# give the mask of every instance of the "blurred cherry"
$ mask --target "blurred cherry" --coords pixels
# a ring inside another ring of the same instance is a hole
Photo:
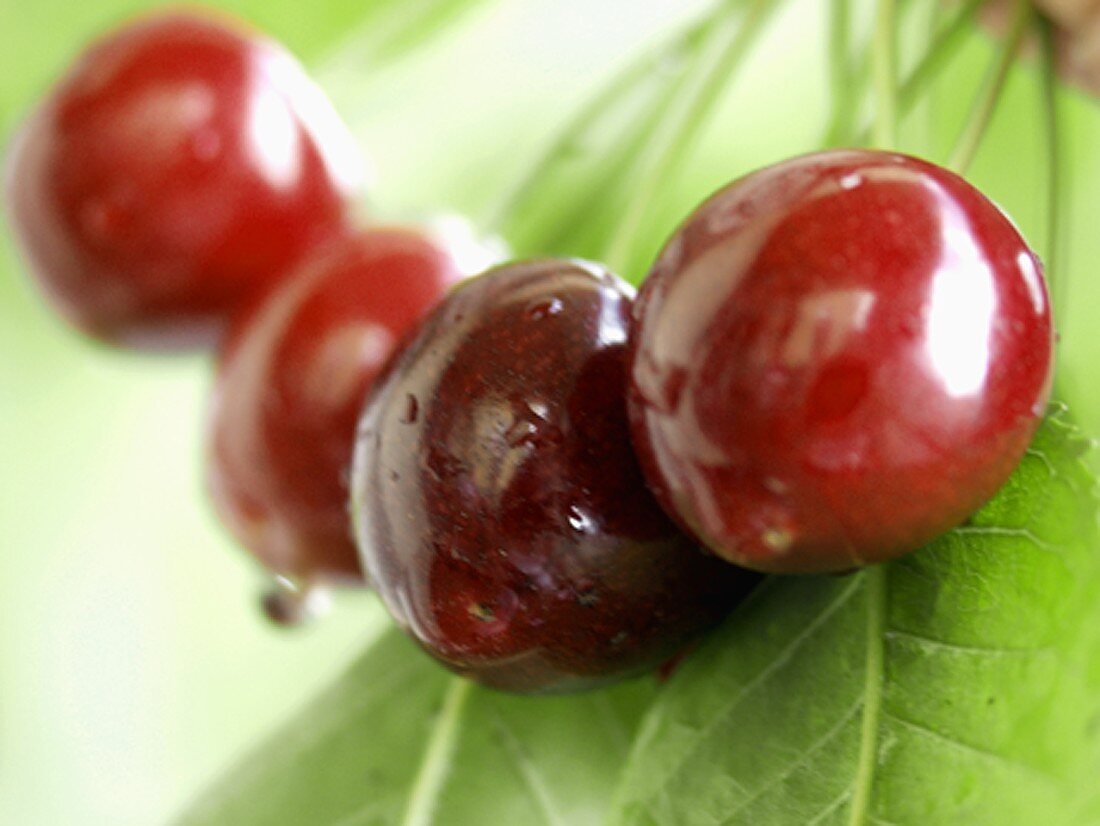
[[[460,239],[413,229],[372,229],[337,240],[323,249],[276,291],[234,320],[222,350],[210,421],[210,487],[219,512],[236,537],[272,571],[307,580],[361,581],[360,567],[351,535],[347,510],[347,479],[357,418],[372,382],[399,342],[459,279],[489,260],[485,249],[480,260],[471,261]]]
[[[7,195],[15,235],[42,290],[63,315],[86,333],[115,343],[162,349],[212,344],[227,315],[248,298],[276,283],[313,245],[342,230],[349,196],[357,189],[362,165],[351,137],[324,96],[293,57],[273,41],[221,14],[176,11],[143,17],[93,43],[75,63],[23,127],[8,158]]]

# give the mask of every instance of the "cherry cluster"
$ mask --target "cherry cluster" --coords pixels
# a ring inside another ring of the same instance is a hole
[[[8,194],[14,226],[31,268],[55,305],[80,328],[105,341],[160,348],[216,343],[218,370],[210,427],[210,484],[218,510],[235,535],[272,571],[293,580],[371,584],[400,625],[447,667],[496,688],[555,692],[590,686],[659,666],[743,599],[763,573],[841,572],[908,553],[969,518],[1011,474],[1044,414],[1052,373],[1052,322],[1041,264],[1006,215],[962,178],[933,164],[894,153],[854,149],[805,155],[739,178],[703,203],[671,236],[639,292],[599,265],[567,258],[503,264],[478,275],[461,245],[429,228],[357,227],[348,215],[359,163],[349,137],[318,90],[282,48],[230,22],[176,12],[132,24],[92,47],[28,122],[11,157]]]

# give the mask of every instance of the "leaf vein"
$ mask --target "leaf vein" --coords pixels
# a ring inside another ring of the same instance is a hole
[[[806,822],[805,826],[816,826],[839,809],[851,798],[853,790],[852,787],[846,787],[841,794],[828,803],[821,811],[810,820]]]
[[[473,684],[462,678],[454,677],[447,691],[432,733],[425,748],[423,759],[412,786],[407,806],[401,822],[404,826],[431,826],[437,804],[452,764],[462,718]]]
[[[771,789],[787,780],[791,776],[845,729],[859,710],[863,707],[863,699],[860,698],[820,737],[805,750],[801,758],[787,767],[779,774],[759,789],[749,798],[738,805],[722,823],[722,826],[733,823],[735,816],[746,809]]]
[[[689,760],[698,752],[702,745],[712,734],[721,721],[729,715],[748,695],[791,659],[807,640],[820,628],[842,607],[846,604],[859,589],[861,582],[860,577],[853,577],[853,581],[822,609],[818,616],[793,638],[759,674],[740,688],[711,718],[699,732],[698,736],[687,750],[677,759],[671,761],[663,776],[651,786],[651,796],[658,793],[687,766]]]
[[[566,826],[566,821],[557,811],[546,783],[544,783],[537,767],[531,759],[519,738],[515,734],[497,709],[490,707],[489,712],[491,723],[501,743],[509,754],[517,771],[527,788],[547,826]]]
[[[1057,546],[1037,536],[1034,532],[1027,528],[1018,528],[989,525],[964,525],[953,529],[955,534],[967,536],[1014,538],[1024,539],[1034,544],[1038,549],[1061,556],[1063,552]]]
[[[1023,656],[1052,651],[1050,646],[1023,647],[1001,646],[984,646],[969,644],[961,644],[897,628],[891,628],[885,631],[886,638],[910,642],[922,646],[932,647],[948,652],[979,655],[988,655]]]
[[[983,747],[963,741],[953,736],[945,734],[925,724],[907,719],[885,708],[882,715],[907,729],[937,741],[955,750],[974,755],[1016,771],[1023,772],[1050,785],[1057,785],[1056,778],[1028,764],[1012,759]]]

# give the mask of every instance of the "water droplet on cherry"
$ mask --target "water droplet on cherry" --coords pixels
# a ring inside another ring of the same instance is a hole
[[[275,625],[286,628],[298,627],[313,621],[328,613],[331,607],[331,595],[327,589],[315,583],[301,582],[282,576],[275,576],[267,590],[262,594],[260,602],[262,613]]]
[[[412,424],[416,423],[419,413],[419,403],[417,397],[411,393],[406,395],[405,405],[400,421],[405,424]]]
[[[529,305],[526,311],[527,318],[533,321],[539,321],[551,316],[556,315],[561,312],[563,305],[560,299],[556,297],[551,297],[547,298],[542,298],[532,301]]]

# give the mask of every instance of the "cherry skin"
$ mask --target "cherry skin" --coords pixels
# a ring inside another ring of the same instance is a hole
[[[672,236],[640,291],[631,343],[629,405],[634,442],[651,488],[671,515],[715,553],[752,569],[783,573],[839,571],[892,558],[916,549],[966,519],[1003,484],[1019,461],[1044,413],[1052,372],[1052,325],[1041,265],[1004,213],[970,185],[945,169],[898,154],[855,150],[823,152],[783,162],[734,182],[701,205]]]
[[[56,308],[82,331],[109,342],[162,350],[207,345],[215,340],[227,314],[248,297],[274,284],[312,245],[342,229],[349,196],[356,190],[361,167],[352,139],[319,89],[311,83],[296,60],[277,44],[221,15],[174,12],[142,18],[98,41],[84,53],[21,130],[8,163],[7,198],[16,237],[39,284]]]
[[[209,424],[209,485],[217,510],[234,535],[271,571],[310,582],[360,583],[362,578],[347,511],[347,480],[358,416],[369,388],[398,343],[469,270],[450,241],[411,229],[371,229],[330,243],[271,295],[234,319],[221,352]]]
[[[428,319],[375,386],[361,419],[353,468],[352,515],[367,575],[396,619],[431,654],[453,670],[495,688],[530,692],[569,691],[652,668],[674,654],[693,635],[716,622],[755,581],[755,576],[705,556],[667,518],[646,490],[630,446],[625,411],[625,351],[632,289],[611,274],[580,261],[548,260],[506,265],[461,285]]]

